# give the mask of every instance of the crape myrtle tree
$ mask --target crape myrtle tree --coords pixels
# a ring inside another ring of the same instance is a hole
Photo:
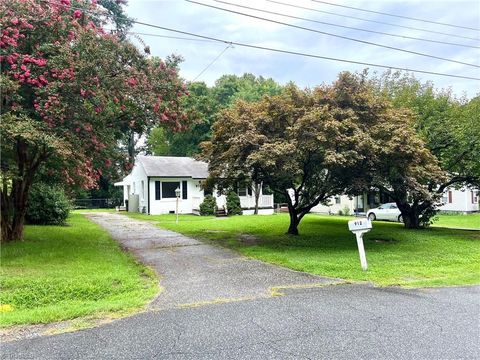
[[[62,0],[4,0],[0,4],[1,94],[1,228],[2,242],[22,238],[28,193],[39,171],[71,186],[94,187],[102,172],[114,166],[119,142],[129,130],[140,133],[153,124],[163,124],[180,130],[185,115],[178,111],[179,98],[185,93],[185,86],[177,77],[176,60],[169,63],[156,58],[150,58],[116,34],[108,34],[100,27],[105,20],[105,10],[94,2]]]
[[[437,162],[444,173],[440,173],[437,169],[427,169],[424,176],[416,176],[417,180],[423,178],[422,192],[411,191],[407,196],[401,195],[402,200],[397,200],[400,208],[404,208],[404,220],[411,222],[406,227],[415,227],[428,224],[435,213],[435,208],[442,203],[440,201],[445,188],[459,186],[480,186],[480,116],[480,97],[473,98],[469,102],[466,98],[458,99],[453,96],[450,90],[436,90],[431,82],[422,83],[409,74],[398,72],[387,72],[379,76],[372,76],[370,80],[375,89],[380,95],[390,99],[396,108],[406,108],[411,110],[415,116],[411,125],[424,141],[426,146],[436,158],[432,160],[423,159],[432,165]],[[416,161],[421,160],[421,154],[417,154]],[[425,169],[417,166],[416,169]]]

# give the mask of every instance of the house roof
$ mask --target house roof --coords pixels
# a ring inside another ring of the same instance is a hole
[[[142,164],[147,176],[166,177],[189,177],[197,179],[206,179],[208,176],[208,164],[205,162],[196,160],[192,158],[188,157],[158,156],[146,156],[138,155],[135,160]]]
[[[122,181],[114,183],[114,186],[121,186],[130,185],[131,181],[131,175],[127,175]]]

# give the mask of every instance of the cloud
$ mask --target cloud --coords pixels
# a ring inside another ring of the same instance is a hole
[[[144,22],[227,40],[357,61],[476,77],[480,77],[480,69],[396,51],[310,32],[197,5],[183,1],[153,1],[131,0],[126,13]],[[360,71],[367,66],[288,55],[236,46],[224,53],[199,79],[211,84],[223,74],[250,72],[255,74],[273,78],[282,83],[293,81],[301,86],[310,86],[334,80],[340,70]],[[478,28],[480,9],[480,3],[473,1],[410,1],[354,2],[343,0],[336,3],[362,8]],[[480,64],[480,49],[468,48],[410,40],[323,25],[237,8],[209,0],[198,0],[206,3],[293,24],[369,41],[476,64]],[[152,54],[163,57],[174,52],[182,55],[186,61],[181,65],[181,75],[188,80],[192,80],[225,48],[226,44],[142,36],[151,48]],[[343,25],[397,34],[480,46],[480,42],[353,19],[274,4],[264,1],[249,1],[225,0],[235,3]],[[305,0],[301,1],[279,0],[285,2],[341,14],[412,27],[422,28],[462,36],[479,37],[479,32],[335,7]],[[450,87],[459,97],[465,91],[470,98],[479,93],[479,81],[457,79],[424,74],[415,74],[422,81],[432,80],[438,88]],[[134,31],[177,36],[186,36],[136,25]]]

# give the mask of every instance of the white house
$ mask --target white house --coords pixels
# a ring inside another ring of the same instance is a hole
[[[350,197],[346,195],[339,195],[331,198],[328,205],[317,205],[310,211],[320,213],[339,214],[339,212],[352,214],[359,213],[364,214],[369,210],[376,207],[384,203],[392,202],[388,195],[378,191],[371,191],[358,196]],[[445,190],[442,201],[443,205],[437,209],[441,211],[449,211],[461,213],[468,213],[480,211],[479,202],[479,191],[476,189],[465,188],[459,189],[450,188]]]
[[[208,176],[208,164],[188,157],[154,156],[139,156],[135,158],[135,163],[131,173],[120,182],[115,183],[115,186],[123,186],[124,202],[129,211],[146,213],[154,215],[160,214],[175,213],[176,209],[177,199],[175,191],[179,188],[178,211],[182,214],[198,213],[199,205],[203,202],[205,195],[202,183]],[[252,188],[239,188],[238,192],[244,215],[253,214],[255,205],[255,194]],[[273,195],[264,195],[260,188],[259,205],[259,214],[273,214]],[[214,192],[218,209],[225,209],[225,196]]]

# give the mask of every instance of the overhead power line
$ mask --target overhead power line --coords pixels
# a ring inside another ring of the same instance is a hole
[[[330,36],[374,46],[407,53],[411,54],[435,59],[459,64],[476,68],[480,68],[480,65],[473,64],[451,59],[433,55],[410,50],[403,49],[395,47],[349,37],[335,34],[310,28],[292,24],[270,19],[265,18],[253,15],[212,5],[199,2],[192,0],[185,0],[185,1],[199,5],[211,8],[236,14],[256,19],[290,27],[312,32],[325,35]]]
[[[425,32],[452,37],[460,38],[469,40],[480,41],[479,38],[470,37],[461,35],[442,32],[409,26],[396,24],[392,23],[364,18],[348,15],[341,14],[329,11],[321,10],[314,8],[306,7],[298,5],[295,5],[275,0],[265,0],[265,1],[291,7],[298,8],[302,9],[316,12],[326,14],[363,21],[385,25],[407,29]]]
[[[472,30],[476,31],[480,31],[480,29],[476,28],[458,25],[441,22],[430,20],[411,17],[395,14],[358,8],[350,6],[332,3],[324,1],[314,0],[310,0],[314,2],[338,7],[351,9],[359,11],[377,14],[393,17],[423,22],[440,25],[457,28]]]
[[[196,81],[203,73],[219,59],[229,48],[233,48],[232,44],[228,44],[218,55],[218,56],[213,59],[196,77],[192,80],[192,82]]]
[[[385,65],[351,60],[324,56],[295,51],[292,51],[261,46],[231,41],[209,36],[202,35],[190,32],[164,27],[157,25],[134,20],[132,22],[136,24],[185,35],[192,36],[201,39],[209,40],[224,44],[231,45],[280,53],[305,57],[327,60],[347,63],[368,66],[394,70],[405,71],[415,73],[420,73],[438,76],[471,80],[480,81],[480,78],[469,76],[442,73],[425,70]],[[71,8],[81,10],[87,13],[96,13],[87,9],[72,6]],[[48,1],[44,0],[42,1],[46,2]]]
[[[234,41],[230,41],[214,37],[202,35],[152,24],[139,21],[133,21],[137,24],[168,31],[201,38],[238,46],[243,47],[269,51],[280,53],[320,59],[335,61],[374,67],[418,73],[420,73],[455,78],[480,81],[480,78],[475,78],[475,77],[436,72],[402,67],[393,66],[357,61],[311,54],[297,51],[292,51],[244,43]]]
[[[228,2],[220,0],[215,0],[215,2],[221,3],[233,6],[247,9],[280,16],[306,21],[314,23],[348,29],[366,32],[394,37],[419,41],[435,43],[456,46],[480,49],[480,46],[476,46],[464,44],[447,42],[437,40],[427,39],[396,34],[388,33],[372,30],[354,27],[332,23],[317,20],[301,17],[286,14],[267,10],[246,6]]]
[[[132,34],[137,35],[148,36],[164,38],[170,39],[183,40],[193,41],[214,43],[218,44],[218,41],[209,40],[205,39],[192,38],[173,36],[165,35],[148,33],[138,32],[128,31],[127,34]]]

